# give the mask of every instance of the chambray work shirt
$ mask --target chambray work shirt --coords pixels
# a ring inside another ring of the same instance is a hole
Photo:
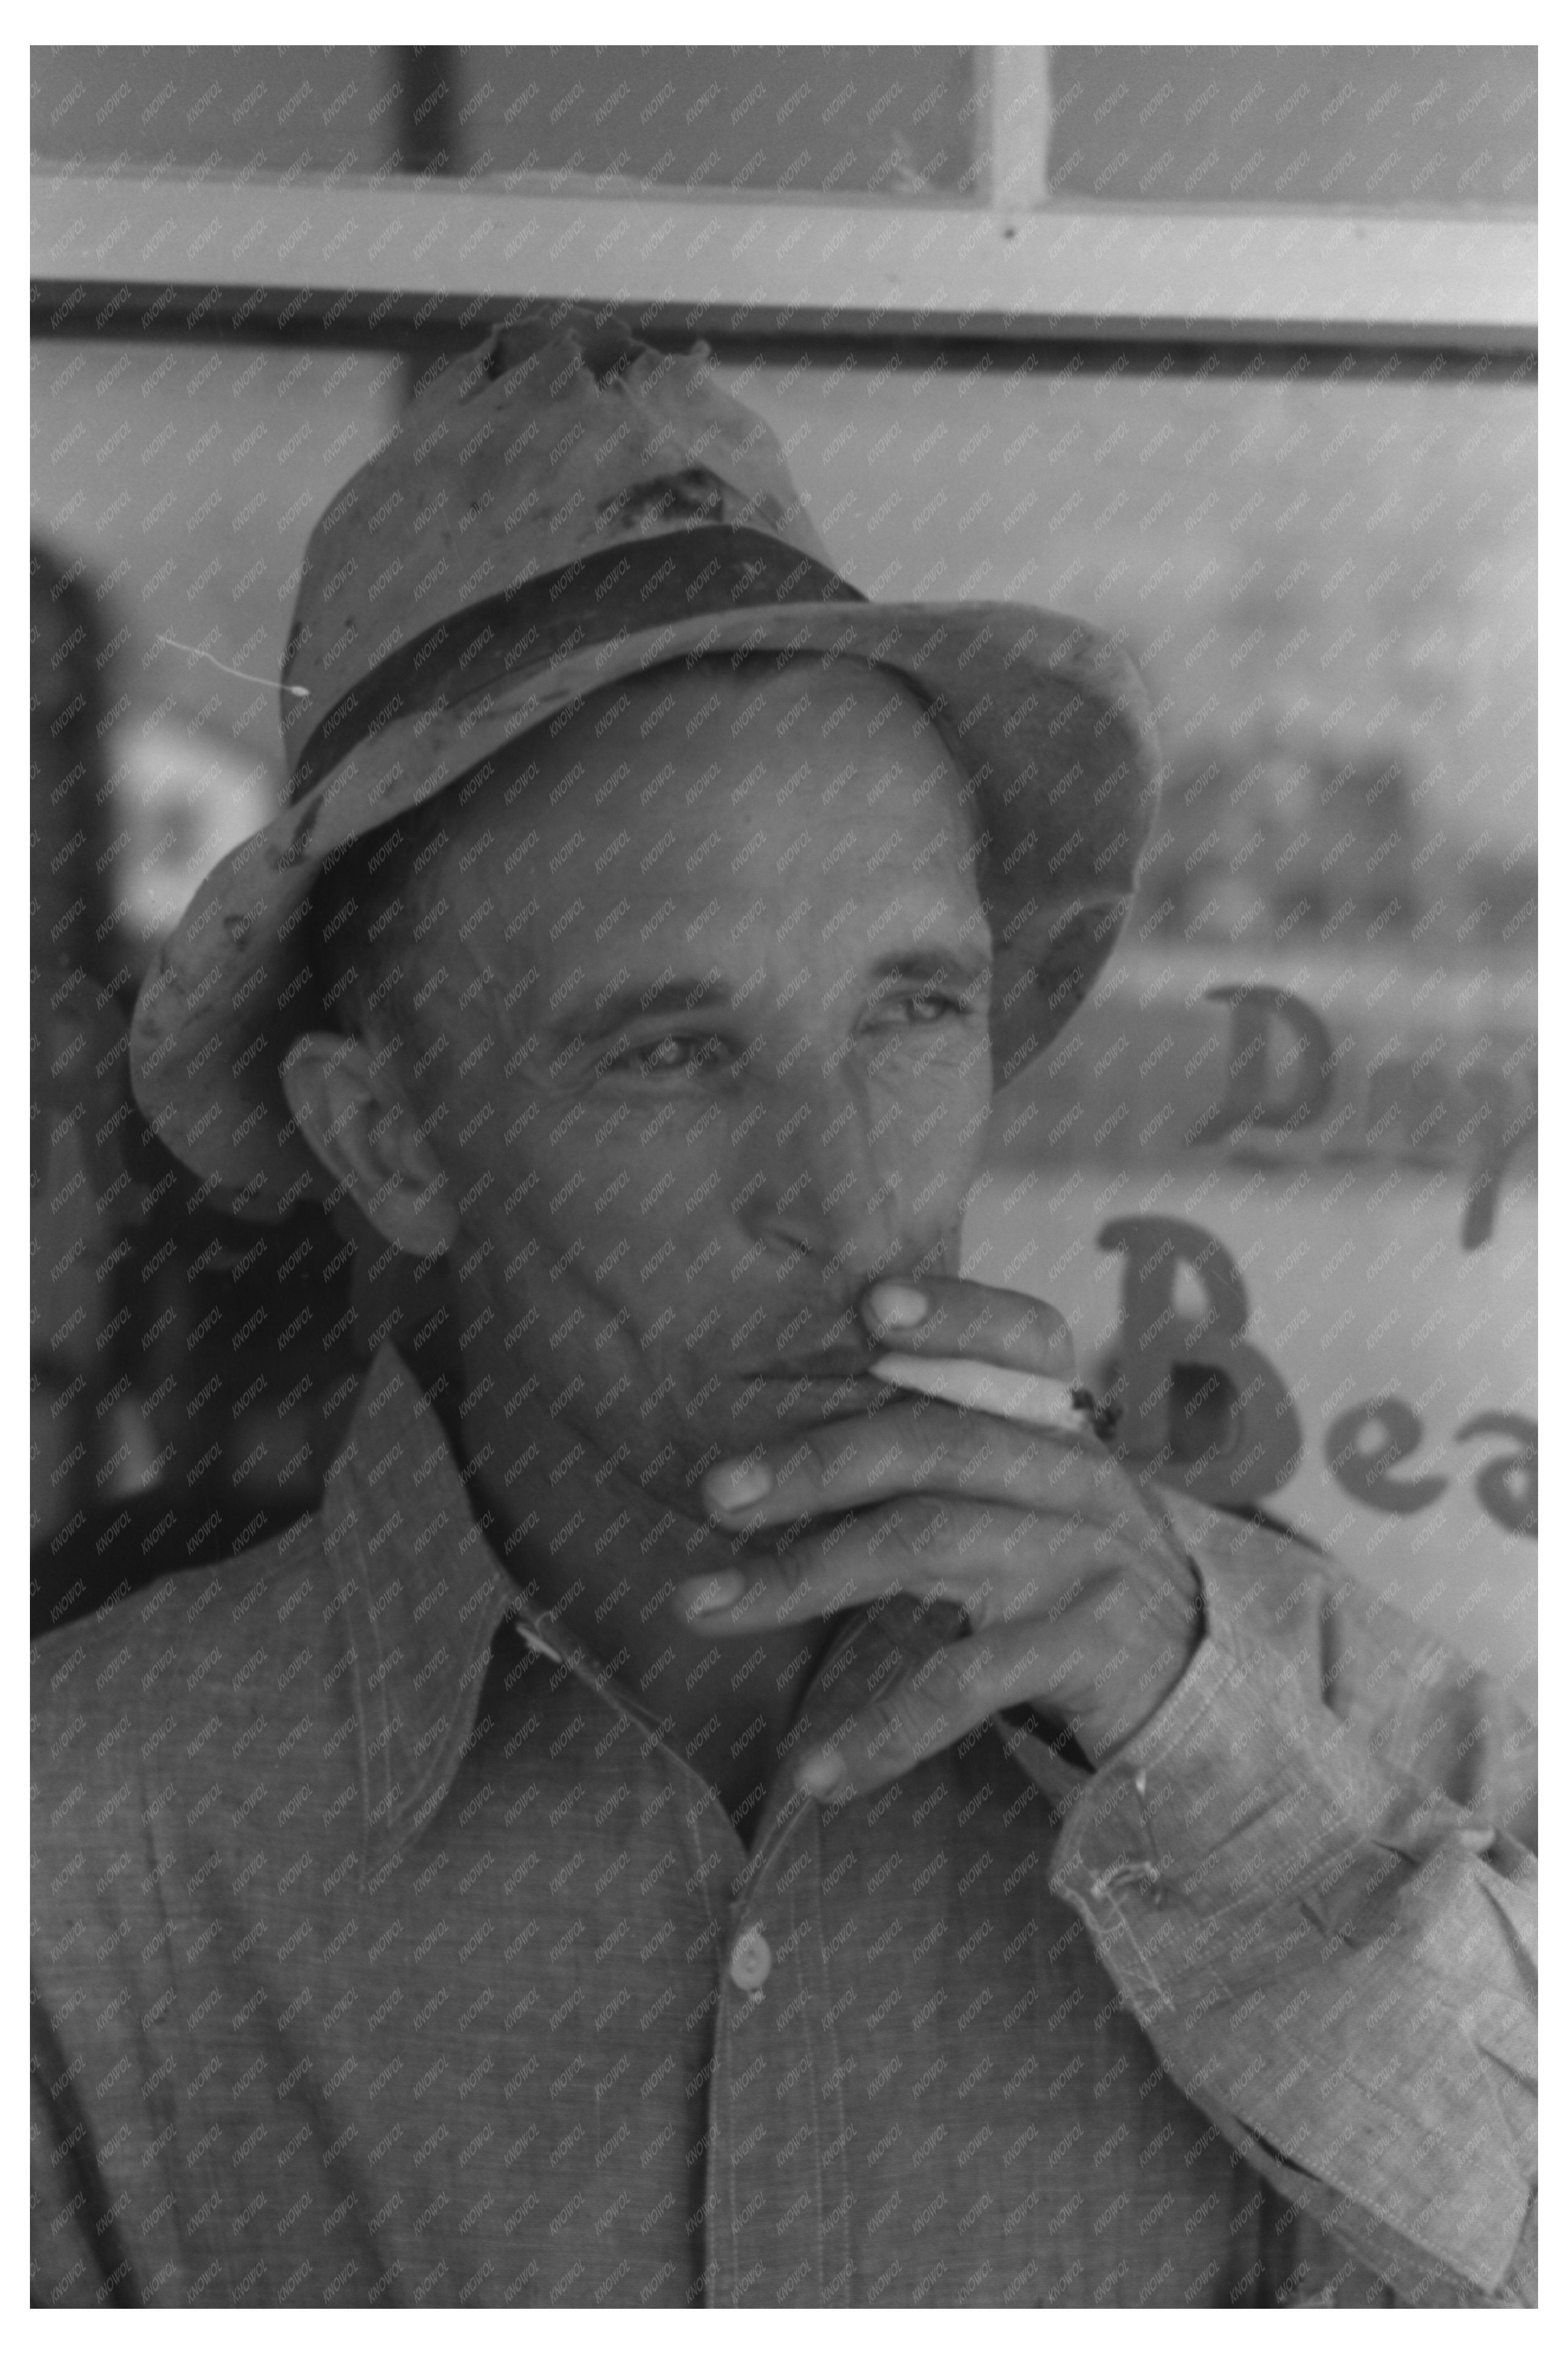
[[[217,1574],[177,1575],[36,1647],[33,2296],[40,2305],[1270,2305],[1531,2299],[1533,1861],[1519,1833],[1532,1782],[1529,1728],[1501,1692],[1298,1543],[1178,1502],[1174,1515],[1202,1575],[1208,1629],[1185,1677],[1142,1734],[1094,1776],[1070,1767],[1033,1732],[998,1719],[869,1798],[822,1808],[779,1776],[746,1848],[720,1801],[611,1675],[529,1611],[479,1527],[435,1415],[396,1355],[382,1352],[318,1515]],[[796,1726],[802,1743],[939,1640],[938,1617],[904,1597],[837,1622]]]

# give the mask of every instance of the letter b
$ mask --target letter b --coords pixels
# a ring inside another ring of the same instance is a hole
[[[1115,1438],[1118,1450],[1138,1461],[1158,1465],[1161,1479],[1195,1498],[1216,1503],[1247,1502],[1283,1488],[1296,1470],[1303,1448],[1300,1423],[1284,1381],[1262,1352],[1244,1336],[1249,1310],[1245,1283],[1234,1261],[1217,1237],[1193,1223],[1163,1217],[1131,1216],[1110,1221],[1097,1236],[1099,1248],[1123,1253],[1121,1315],[1111,1389],[1124,1417]],[[1203,1305],[1196,1315],[1178,1310],[1175,1299],[1178,1270],[1184,1266],[1199,1279]]]

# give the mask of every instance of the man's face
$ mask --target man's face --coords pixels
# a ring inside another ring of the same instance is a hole
[[[507,1404],[528,1397],[518,1444],[547,1409],[565,1445],[619,1459],[653,1494],[691,1504],[693,1467],[865,1405],[877,1392],[854,1303],[868,1280],[886,1272],[955,1271],[963,1197],[980,1163],[991,1086],[988,1022],[990,947],[955,767],[915,698],[888,675],[855,665],[733,671],[716,664],[631,684],[595,698],[554,740],[541,733],[521,746],[538,769],[521,789],[490,779],[442,859],[427,965],[446,974],[422,1013],[419,1048],[401,1063],[462,1221],[456,1248],[465,1380],[488,1373]]]

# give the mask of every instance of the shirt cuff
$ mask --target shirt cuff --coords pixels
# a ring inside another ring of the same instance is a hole
[[[1143,1947],[1159,1954],[1158,1981],[1165,1996],[1199,1974],[1210,1997],[1241,1991],[1278,1968],[1313,1929],[1364,1941],[1389,1914],[1407,1866],[1424,1861],[1447,1834],[1470,1827],[1463,1809],[1390,1772],[1324,1699],[1317,1659],[1267,1651],[1240,1636],[1219,1583],[1195,1560],[1205,1607],[1205,1630],[1183,1676],[1145,1726],[1079,1783],[1058,1842],[1051,1882],[1056,1893],[1096,1913],[1137,1892]],[[1065,1797],[1060,1767],[1050,1777]]]
[[[1509,1939],[1491,1924],[1496,1907],[1470,1887],[1494,1833],[1450,1801],[1383,1766],[1356,1727],[1333,1714],[1312,1646],[1273,1652],[1238,1634],[1207,1577],[1208,1628],[1184,1676],[1151,1720],[1081,1787],[1060,1825],[1049,1886],[1085,1919],[1105,1964],[1182,2086],[1212,2114],[1226,2113],[1288,2168],[1349,2202],[1362,2246],[1416,2249],[1489,2290],[1502,2279],[1528,2201],[1521,2137],[1489,2047],[1506,2051],[1519,1995],[1491,1981],[1507,1975]]]

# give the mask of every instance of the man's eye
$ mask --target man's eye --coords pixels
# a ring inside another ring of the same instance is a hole
[[[874,1010],[879,1026],[907,1024],[914,1026],[928,1026],[949,1014],[961,1013],[966,1010],[961,1001],[946,990],[927,989],[885,999]]]
[[[649,1043],[629,1047],[614,1058],[613,1067],[638,1075],[654,1076],[689,1072],[705,1066],[719,1052],[721,1042],[710,1034],[696,1036],[681,1034],[667,1034]]]

